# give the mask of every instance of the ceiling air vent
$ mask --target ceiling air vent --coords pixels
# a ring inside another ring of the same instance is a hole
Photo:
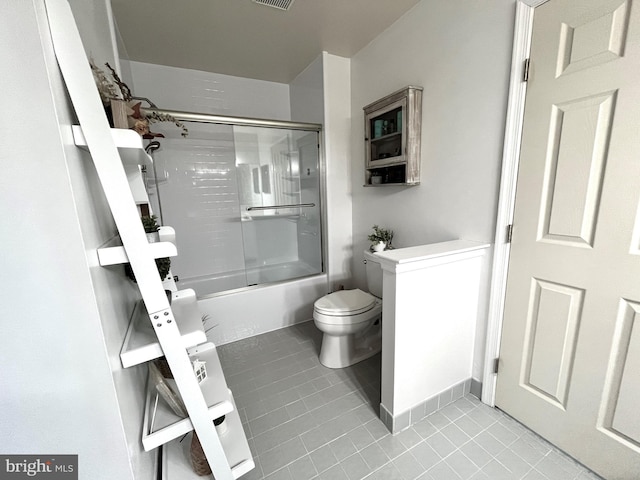
[[[282,10],[288,10],[291,6],[295,0],[251,0],[255,3],[275,8]]]

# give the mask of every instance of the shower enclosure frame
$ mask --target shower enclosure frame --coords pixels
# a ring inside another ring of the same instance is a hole
[[[168,115],[179,121],[206,123],[223,125],[295,130],[313,132],[318,134],[318,163],[320,211],[319,215],[321,223],[320,234],[320,247],[322,268],[320,272],[290,279],[268,282],[231,289],[199,296],[200,299],[212,298],[257,289],[265,286],[297,281],[306,278],[325,275],[328,279],[327,262],[328,254],[326,250],[327,236],[326,187],[326,168],[324,148],[323,128],[321,124],[257,118],[219,115],[153,108],[143,108],[142,113],[149,117],[155,113],[159,115]]]

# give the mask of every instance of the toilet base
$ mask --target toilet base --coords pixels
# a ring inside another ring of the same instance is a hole
[[[331,369],[344,368],[353,365],[369,358],[381,351],[382,341],[380,324],[378,321],[378,325],[373,325],[362,334],[356,335],[349,335],[335,336],[324,333],[322,340],[322,344],[319,359],[321,364]]]

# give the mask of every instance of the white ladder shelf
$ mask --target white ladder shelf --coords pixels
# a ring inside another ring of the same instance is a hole
[[[145,450],[152,449],[192,430],[197,434],[216,480],[233,480],[255,467],[232,396],[227,387],[215,348],[212,344],[198,345],[204,338],[195,296],[190,291],[172,292],[170,303],[155,263],[155,257],[176,255],[174,245],[148,244],[137,206],[148,201],[139,166],[152,161],[144,150],[140,137],[134,131],[110,129],[94,81],[71,10],[67,2],[45,0],[56,57],[80,125],[71,129],[77,146],[89,151],[120,236],[121,245],[109,245],[99,252],[102,266],[130,262],[143,301],[131,319],[121,355],[123,366],[132,366],[164,355],[172,371],[175,389],[179,392],[189,418],[171,417],[172,412],[153,399],[156,392],[149,392],[142,440]],[[190,355],[203,356],[210,365],[211,373],[200,387],[192,368]],[[226,414],[229,432],[220,438],[211,420]],[[165,472],[173,471],[171,465],[182,465],[187,459],[169,460],[174,447],[170,444],[165,460]],[[172,479],[186,476],[167,473]]]
[[[120,356],[123,367],[127,368],[166,356],[175,379],[167,381],[174,390],[180,393],[190,416],[186,418],[178,417],[159,396],[153,385],[147,385],[142,442],[145,452],[163,446],[164,450],[162,464],[163,480],[199,478],[192,469],[189,459],[190,436],[181,442],[179,438],[195,430],[204,446],[199,429],[214,433],[218,445],[209,446],[213,451],[204,450],[216,479],[237,478],[255,468],[244,430],[231,392],[227,387],[215,346],[207,341],[194,290],[188,289],[171,293],[170,306],[150,315],[144,293],[133,311]],[[130,262],[140,288],[160,278],[154,265],[151,273],[143,271],[142,276],[136,267],[121,228],[119,227],[120,236],[98,250],[99,263],[104,267]],[[139,178],[126,169],[126,165],[140,167],[134,161],[150,162],[141,144],[130,135],[140,138],[134,131],[111,129],[110,133],[120,154],[126,158],[120,164],[125,171],[128,188],[133,191]],[[177,255],[174,230],[170,227],[161,227],[160,240],[170,240],[150,244],[145,240],[146,252],[152,259]],[[194,394],[206,406],[205,421],[195,421],[185,393],[185,384],[193,392],[189,384],[195,382],[198,390]],[[206,380],[198,385],[191,367],[192,356],[206,362],[208,375]],[[220,439],[212,421],[224,415],[228,430]],[[80,148],[88,148],[81,128],[74,125],[74,136]],[[136,213],[136,227],[142,228],[135,205],[149,202],[145,191],[141,201],[130,202],[130,209]],[[185,358],[170,359],[165,349],[176,350],[186,354],[187,368],[185,368]],[[224,460],[222,465],[219,460],[212,463],[209,455],[219,458],[221,449]],[[150,281],[149,275],[157,277]],[[164,298],[164,287],[160,284]]]

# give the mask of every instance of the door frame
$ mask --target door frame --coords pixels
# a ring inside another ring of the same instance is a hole
[[[494,372],[495,359],[499,358],[510,251],[510,244],[508,238],[508,227],[513,223],[517,175],[519,163],[527,84],[524,80],[525,59],[529,58],[535,8],[550,0],[516,0],[516,9],[511,69],[502,166],[493,257],[492,274],[490,287],[489,306],[483,372],[482,394],[481,398],[482,402],[495,407],[497,376]]]

